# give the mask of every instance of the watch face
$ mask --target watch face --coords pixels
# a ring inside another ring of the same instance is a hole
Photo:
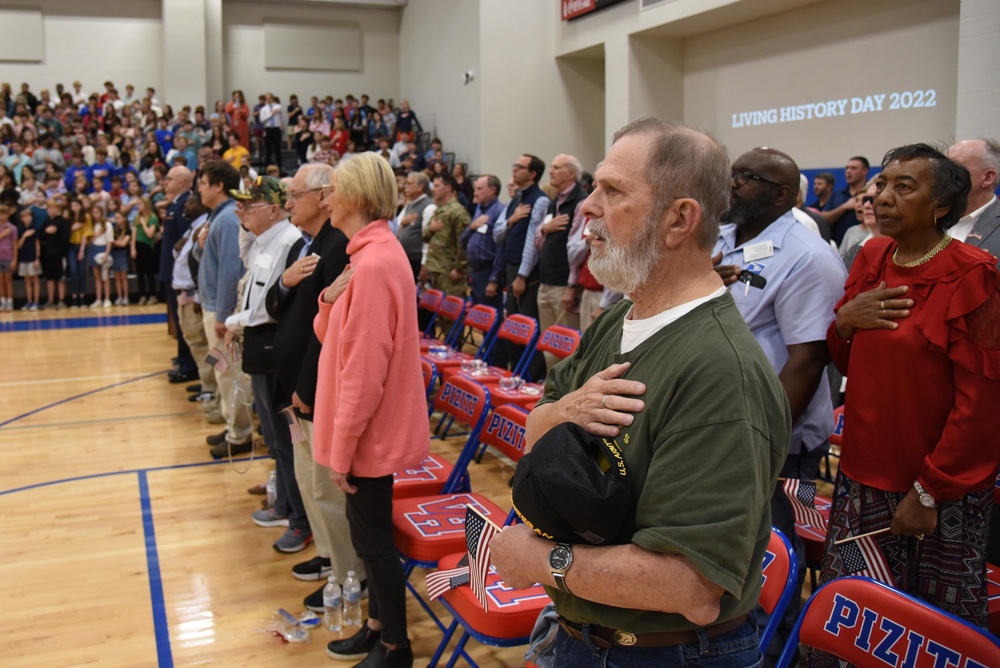
[[[550,553],[549,559],[550,567],[556,570],[562,570],[568,568],[572,562],[572,554],[570,550],[558,544]]]

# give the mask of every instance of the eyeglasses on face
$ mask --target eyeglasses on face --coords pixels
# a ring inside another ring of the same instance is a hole
[[[294,192],[289,192],[287,199],[292,200],[297,199],[297,198],[309,193],[322,191],[328,186],[320,186],[322,187],[313,188],[305,190]]]
[[[862,203],[865,204],[869,204],[874,202],[875,197],[872,195],[866,195],[861,198]]]
[[[741,187],[751,180],[759,181],[778,186],[784,185],[775,181],[762,177],[747,170],[746,170],[732,172],[732,180],[734,185]]]

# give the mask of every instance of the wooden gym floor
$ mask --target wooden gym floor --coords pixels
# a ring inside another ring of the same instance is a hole
[[[273,464],[267,458],[212,462],[204,438],[220,429],[205,422],[180,385],[170,385],[165,376],[175,349],[167,335],[163,306],[0,314],[0,516],[0,630],[0,666],[34,666],[350,666],[327,658],[324,645],[336,637],[324,630],[313,631],[310,643],[286,646],[262,630],[278,608],[301,613],[303,599],[320,585],[293,579],[290,566],[316,555],[313,547],[294,555],[279,554],[270,546],[284,528],[260,529],[249,519],[262,497],[248,495],[245,488],[264,482]],[[490,457],[472,468],[473,488],[508,508],[511,466]],[[435,625],[408,595],[410,635],[419,666],[425,665],[441,637]],[[495,649],[471,641],[468,648],[483,668],[523,665],[523,648]],[[462,439],[432,442],[433,451],[454,456]],[[423,586],[423,570],[413,576]]]

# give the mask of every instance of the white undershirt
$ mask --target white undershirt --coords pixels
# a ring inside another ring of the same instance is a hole
[[[948,230],[948,234],[953,238],[960,241],[965,242],[969,234],[984,211],[996,201],[996,195],[983,206],[967,215],[962,217],[957,223]]]
[[[638,320],[631,317],[634,309],[634,304],[630,309],[623,322],[623,327],[621,343],[621,352],[626,353],[630,352],[663,328],[676,321],[703,303],[722,296],[727,292],[726,287],[722,287],[710,294],[710,295],[687,302],[666,310],[648,318]]]

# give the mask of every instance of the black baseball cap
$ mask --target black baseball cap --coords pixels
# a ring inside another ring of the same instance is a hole
[[[602,545],[628,543],[634,533],[637,496],[621,447],[614,441],[589,434],[579,425],[567,422],[552,428],[537,441],[532,450],[519,461],[513,480],[512,498],[515,511],[526,524],[542,537],[560,542]]]

